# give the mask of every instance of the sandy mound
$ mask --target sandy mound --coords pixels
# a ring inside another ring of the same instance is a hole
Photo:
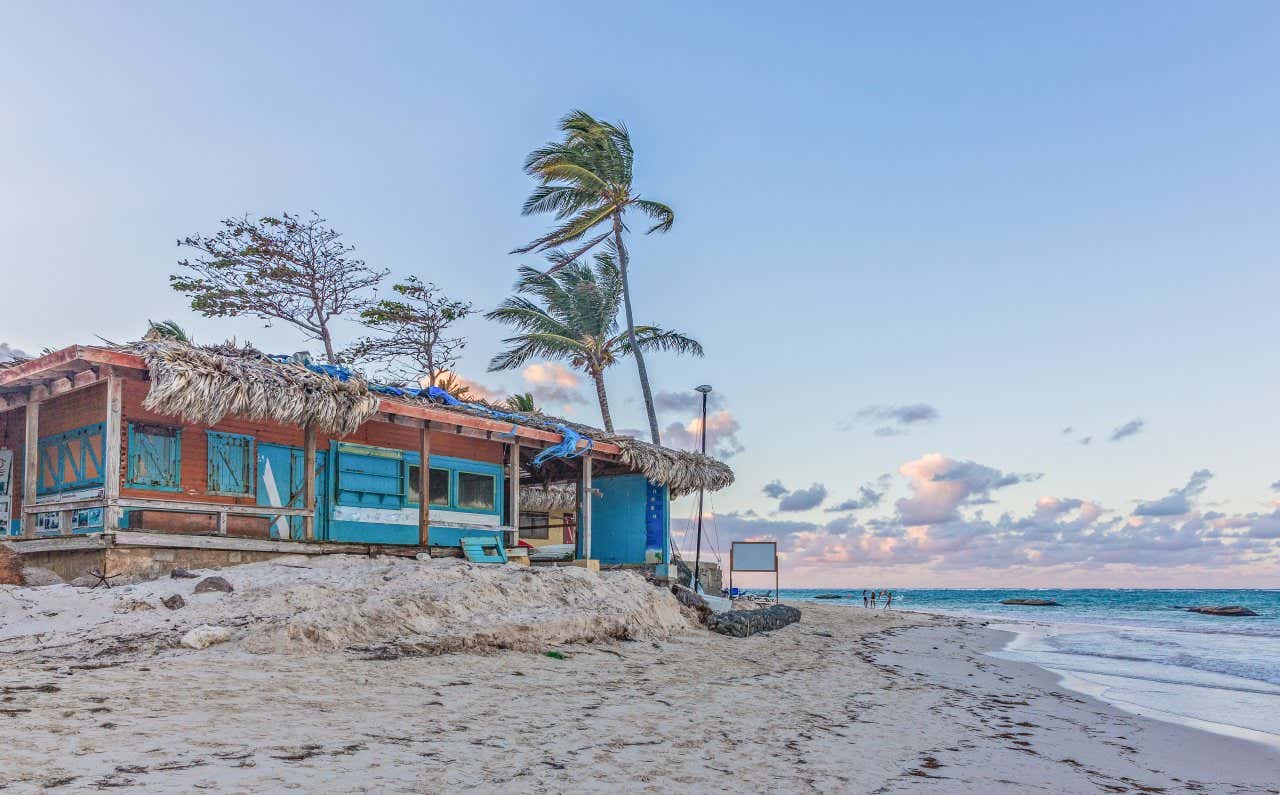
[[[230,593],[195,593],[199,580],[167,579],[108,589],[89,590],[60,585],[37,589],[4,587],[10,598],[0,598],[0,654],[34,654],[52,661],[134,657],[176,648],[184,634],[200,626],[231,628],[229,646],[260,654],[312,655],[350,652],[363,656],[388,657],[502,649],[537,651],[563,643],[666,637],[690,626],[674,596],[631,572],[590,573],[582,569],[476,565],[455,558],[424,561],[391,557],[327,556],[307,559],[299,556],[219,570],[235,589]],[[179,593],[187,605],[174,611],[161,607],[161,599]]]

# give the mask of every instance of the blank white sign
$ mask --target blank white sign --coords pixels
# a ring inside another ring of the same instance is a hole
[[[731,554],[731,568],[735,571],[749,571],[772,572],[777,571],[776,542],[733,542]]]

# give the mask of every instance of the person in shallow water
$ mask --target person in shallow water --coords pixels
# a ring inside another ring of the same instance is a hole
[[[870,595],[870,607],[874,609],[877,605],[878,597],[878,592],[873,590]]]
[[[866,609],[869,605],[869,600],[868,591],[863,588],[862,595],[864,606]]]
[[[886,600],[885,607],[886,609],[890,607],[892,602],[893,596],[892,591],[885,591],[884,596],[885,594]]]

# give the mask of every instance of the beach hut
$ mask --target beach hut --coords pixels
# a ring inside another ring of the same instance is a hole
[[[731,484],[734,473],[723,463],[694,452],[670,449],[539,414],[516,413],[481,402],[461,402],[441,391],[379,386],[344,368],[311,363],[305,355],[273,356],[242,345],[199,347],[173,341],[150,340],[122,346],[73,346],[0,369],[0,535],[30,563],[50,567],[65,577],[90,568],[127,575],[182,566],[225,565],[293,553],[362,552],[456,554],[469,537],[500,546],[513,557],[540,556],[587,565],[649,566],[660,576],[671,576],[669,500],[703,487],[713,491]]]

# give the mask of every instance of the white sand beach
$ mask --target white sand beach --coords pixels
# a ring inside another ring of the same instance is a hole
[[[690,625],[669,594],[630,574],[591,575],[579,570],[478,569],[460,562],[354,558],[316,562],[251,564],[218,572],[236,587],[233,593],[191,594],[195,580],[165,580],[106,590],[7,588],[0,596],[0,788],[7,792],[83,792],[108,788],[142,792],[565,792],[1091,792],[1275,792],[1280,754],[1272,748],[1134,716],[1065,689],[1047,671],[983,654],[1002,645],[1002,635],[977,622],[922,614],[805,604],[802,623],[746,639],[727,638]],[[232,640],[197,651],[176,642],[187,630],[206,623],[230,628]],[[189,605],[174,612],[157,606],[159,597],[181,592]]]

